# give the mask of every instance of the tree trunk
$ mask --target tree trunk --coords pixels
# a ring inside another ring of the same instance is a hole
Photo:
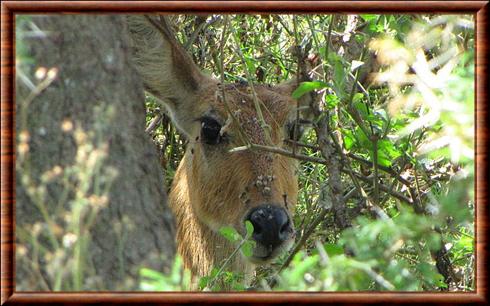
[[[156,149],[145,132],[145,109],[143,87],[131,64],[126,26],[122,16],[78,15],[19,16],[16,21],[17,52],[16,123],[18,148],[16,158],[16,276],[17,290],[135,290],[139,284],[138,274],[141,266],[165,272],[172,262],[175,250],[173,219],[167,206],[163,175]]]

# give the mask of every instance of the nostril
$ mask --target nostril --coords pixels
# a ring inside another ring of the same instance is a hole
[[[288,219],[287,222],[285,224],[284,223],[280,229],[280,234],[286,233],[290,231],[290,223]]]
[[[264,205],[253,209],[247,219],[251,222],[254,227],[253,236],[254,240],[259,243],[266,246],[275,247],[289,239],[292,231],[292,225],[286,211],[282,208],[269,205]]]
[[[262,228],[258,223],[254,222],[252,222],[252,224],[254,227],[253,233],[256,234],[261,234],[262,232]]]
[[[263,220],[261,213],[261,211],[254,211],[250,216],[248,219],[252,224],[254,228],[253,233],[256,234],[261,234],[263,229],[262,228],[261,224]]]

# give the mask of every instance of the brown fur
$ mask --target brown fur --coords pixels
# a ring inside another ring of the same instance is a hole
[[[217,230],[224,226],[231,226],[244,235],[244,218],[252,208],[265,204],[284,207],[291,218],[297,196],[296,164],[292,159],[267,152],[246,150],[232,153],[228,150],[244,145],[239,134],[239,129],[251,143],[282,147],[285,134],[285,125],[291,118],[297,103],[289,96],[298,83],[290,82],[275,87],[256,85],[255,89],[265,121],[271,128],[272,143],[268,143],[268,139],[258,120],[250,87],[242,84],[228,84],[224,86],[225,94],[223,98],[221,85],[216,81],[200,73],[195,65],[170,35],[165,22],[160,23],[164,29],[157,30],[143,16],[133,16],[128,18],[135,49],[135,62],[147,89],[163,102],[171,114],[173,121],[189,139],[189,145],[176,173],[169,197],[170,206],[176,217],[178,253],[183,257],[185,267],[190,269],[194,277],[208,274],[213,266],[219,266],[232,252],[236,247],[221,237]],[[199,118],[212,115],[226,130],[227,141],[216,145],[208,145],[200,141],[201,125]],[[240,254],[234,258],[228,269],[243,272],[250,276],[255,264]],[[226,103],[239,122],[230,121],[230,115],[226,109]],[[282,250],[290,246],[294,237],[282,247]]]
[[[184,259],[185,265],[196,275],[207,275],[212,267],[219,264],[236,248],[216,233],[221,226],[232,226],[244,234],[244,217],[250,209],[264,203],[273,203],[284,207],[284,194],[291,205],[287,206],[292,215],[297,193],[297,180],[295,176],[295,162],[289,158],[264,152],[248,151],[229,153],[227,150],[243,145],[236,136],[232,141],[224,148],[218,148],[213,152],[207,152],[200,141],[191,141],[184,157],[177,171],[170,194],[170,205],[176,216],[178,251]],[[280,97],[273,91],[260,87],[256,90],[260,99],[272,113],[265,115],[268,124],[273,126],[274,144],[281,146],[283,137],[282,128],[292,101],[285,97]],[[264,132],[256,120],[255,111],[251,99],[243,103],[235,91],[224,95],[235,110],[241,109],[237,117],[246,136],[254,143],[266,144]],[[239,256],[232,263],[231,270],[252,272],[253,265],[247,260]],[[223,105],[224,104],[212,99],[208,101],[198,101],[211,107],[222,118],[228,117]],[[271,182],[264,182],[261,186],[256,184],[259,177],[270,177],[275,177]],[[199,122],[190,139],[195,140],[199,135]],[[235,137],[237,128],[234,123],[230,128],[230,132]],[[270,194],[264,194],[262,186],[269,185]],[[202,95],[204,100],[211,95]]]

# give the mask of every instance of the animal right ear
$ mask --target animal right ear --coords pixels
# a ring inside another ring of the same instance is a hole
[[[189,130],[194,119],[189,109],[195,108],[195,104],[198,98],[197,94],[200,87],[209,78],[203,75],[189,55],[177,41],[166,19],[162,15],[160,18],[146,15],[132,15],[127,17],[128,28],[132,43],[133,61],[137,70],[141,76],[146,91],[150,93],[163,103],[169,111],[173,121],[179,129],[189,136]]]
[[[318,96],[314,92],[310,92],[305,94],[299,98],[298,103],[300,108],[302,109],[300,113],[303,120],[304,119],[311,120],[313,116],[311,109],[313,107],[318,103]],[[287,96],[291,97],[293,92],[297,89],[301,82],[294,78],[283,82],[275,86],[274,89],[275,91]],[[295,112],[296,104],[296,100],[291,100],[294,101],[292,105],[294,107],[294,111],[291,112],[291,116],[295,118],[296,110]]]

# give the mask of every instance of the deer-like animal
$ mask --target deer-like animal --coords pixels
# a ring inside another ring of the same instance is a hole
[[[291,98],[291,93],[298,85],[296,80],[273,86],[255,84],[256,101],[249,86],[243,83],[223,84],[202,72],[177,41],[166,20],[145,16],[130,16],[128,20],[135,64],[142,78],[145,89],[159,100],[166,108],[173,122],[189,141],[185,154],[175,175],[169,196],[169,204],[176,218],[178,252],[182,257],[186,268],[190,269],[193,276],[204,276],[229,256],[236,247],[219,234],[219,229],[224,226],[232,226],[241,234],[245,234],[244,222],[249,219],[254,227],[253,238],[256,244],[251,257],[237,256],[230,262],[229,269],[251,275],[256,264],[268,263],[279,254],[290,248],[294,241],[295,235],[292,218],[297,197],[296,163],[294,159],[264,151],[250,150],[229,151],[246,144],[244,138],[251,143],[283,147],[287,145],[284,140],[290,134],[288,129],[295,117],[297,102]],[[267,133],[262,122],[258,119],[255,104],[259,100],[264,121],[271,129]]]

